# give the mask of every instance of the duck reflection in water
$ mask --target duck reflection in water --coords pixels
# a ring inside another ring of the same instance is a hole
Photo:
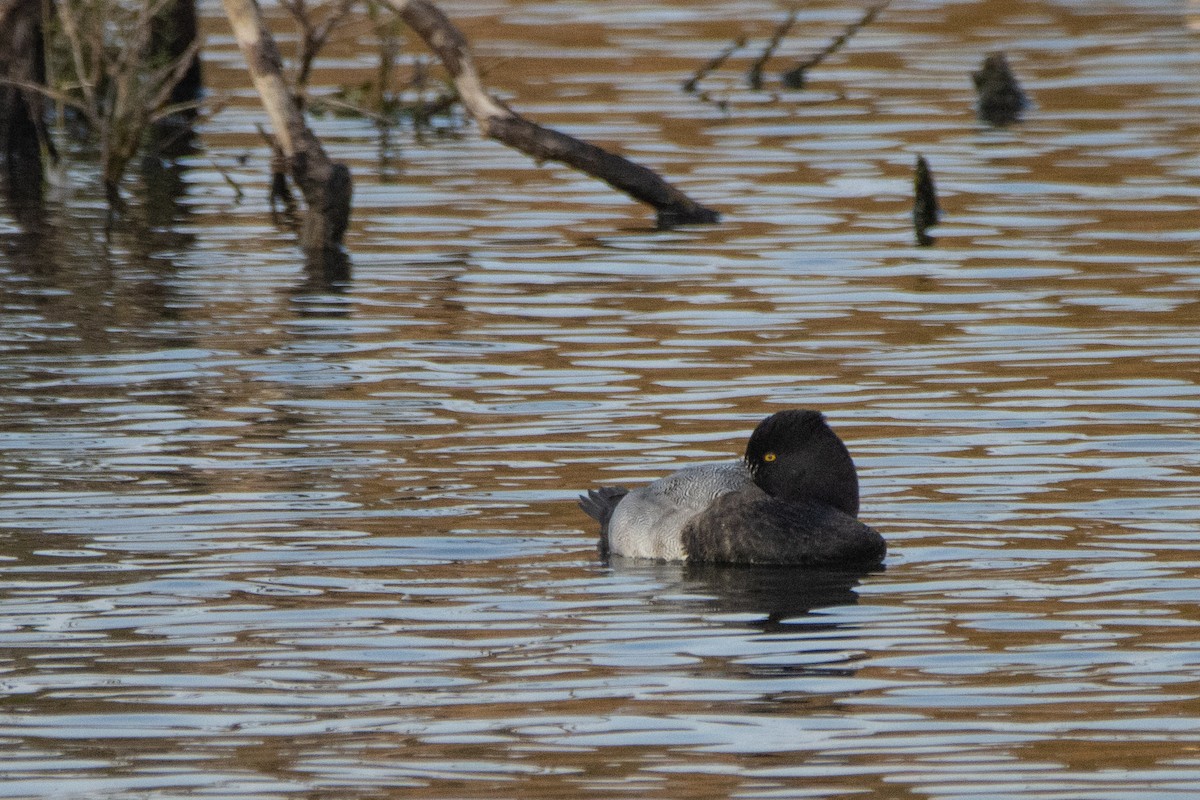
[[[837,629],[842,623],[832,621],[825,622],[806,615],[817,609],[858,604],[858,593],[854,590],[869,573],[882,571],[882,566],[856,569],[836,569],[777,566],[691,564],[684,566],[681,587],[690,593],[706,596],[705,604],[712,612],[761,615],[759,619],[739,623],[766,632],[803,631],[807,633]]]
[[[660,612],[665,607],[705,617],[718,614],[727,618],[715,620],[717,626],[769,634],[795,634],[807,637],[840,629],[851,623],[837,614],[812,614],[820,609],[858,605],[859,595],[856,589],[870,574],[884,571],[884,566],[849,568],[818,568],[787,566],[634,561],[621,559],[614,566],[622,578],[650,584],[648,601]]]

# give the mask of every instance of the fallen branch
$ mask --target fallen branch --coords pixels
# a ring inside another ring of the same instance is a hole
[[[252,80],[271,121],[275,137],[293,179],[299,187],[307,206],[301,237],[302,248],[311,255],[339,249],[349,220],[352,185],[349,169],[330,160],[317,138],[309,128],[284,78],[279,52],[264,24],[260,10],[255,0],[224,0],[225,11],[246,61]]]
[[[717,212],[695,202],[652,170],[589,143],[529,121],[490,96],[482,84],[464,36],[430,0],[381,0],[384,4],[393,9],[410,28],[419,35],[440,59],[454,81],[463,105],[486,136],[521,151],[537,160],[557,161],[601,180],[639,201],[654,206],[660,226],[715,222],[720,218]]]

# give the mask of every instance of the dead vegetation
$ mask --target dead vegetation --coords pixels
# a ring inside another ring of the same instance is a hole
[[[164,17],[174,19],[175,0],[142,0],[134,5],[113,0],[92,2],[61,0],[48,6],[53,14],[47,19],[48,39],[57,49],[49,56],[46,86],[35,87],[55,105],[61,128],[68,119],[85,131],[98,150],[102,184],[112,206],[121,207],[120,184],[129,163],[140,151],[150,127],[172,115],[197,108],[195,99],[180,99],[175,90],[196,66],[201,43],[194,34],[178,52],[172,52],[162,35]]]
[[[556,161],[600,180],[653,209],[660,226],[717,222],[720,214],[689,197],[656,172],[613,152],[527,119],[488,90],[465,36],[432,0],[279,0],[297,32],[291,58],[286,62],[271,35],[258,0],[223,0],[226,14],[271,127],[263,132],[275,155],[270,166],[272,201],[284,204],[283,220],[294,220],[305,252],[324,253],[340,250],[350,219],[353,182],[349,170],[327,152],[306,121],[314,109],[367,116],[386,128],[405,116],[419,126],[457,106],[483,135],[539,161]],[[5,148],[8,170],[54,153],[54,140],[44,125],[48,105],[59,133],[74,131],[95,148],[103,188],[113,210],[122,209],[121,181],[130,163],[151,138],[148,134],[168,118],[190,122],[200,105],[200,46],[194,0],[0,0],[0,145]],[[318,95],[309,91],[315,65],[341,28],[351,22],[375,35],[379,56],[375,80]],[[995,126],[1015,122],[1028,104],[1002,54],[992,54],[973,77],[979,95],[979,118]],[[781,88],[802,89],[809,74],[879,18],[891,0],[876,0],[822,48],[777,74]],[[765,88],[767,72],[796,26],[798,11],[794,5],[775,28],[745,74],[752,90]],[[937,222],[938,209],[927,164],[920,157],[917,166],[914,224],[920,244],[932,243],[924,230]],[[735,40],[683,82],[683,90],[705,96],[699,85],[748,45],[744,37]],[[404,71],[405,47],[418,39],[429,53],[408,55]],[[299,212],[292,186],[304,200]],[[41,53],[42,31],[50,50]]]
[[[180,99],[180,88],[198,83],[200,40],[196,32],[193,0],[61,0],[41,7],[52,50],[44,61],[53,66],[43,77],[7,70],[0,81],[23,97],[45,98],[55,106],[59,131],[79,129],[97,149],[102,185],[113,210],[122,209],[121,178],[156,123],[197,106],[195,99]],[[354,99],[374,101],[374,112],[344,98],[323,98],[324,104],[386,120],[384,112],[396,107],[395,96],[387,94],[398,56],[398,22],[422,40],[449,75],[442,92],[426,103],[423,71],[416,88],[423,117],[459,102],[485,136],[522,152],[539,161],[558,161],[602,181],[653,208],[660,225],[717,221],[718,214],[687,196],[652,170],[608,150],[530,121],[493,97],[486,89],[465,37],[430,0],[364,0],[380,41],[380,66],[373,96]],[[313,5],[306,0],[280,0],[299,32],[293,70],[288,72],[256,0],[223,0],[224,8],[270,122],[274,160],[272,193],[286,202],[289,182],[297,187],[305,202],[300,242],[307,252],[339,249],[349,220],[352,182],[348,168],[330,158],[307,123],[308,87],[315,63],[337,29],[355,13],[359,0],[337,0]],[[13,27],[12,18],[0,17],[0,32]],[[36,148],[46,150],[51,138],[41,136]],[[33,121],[42,115],[32,109],[27,115]],[[0,0],[9,3],[28,3],[32,0]]]

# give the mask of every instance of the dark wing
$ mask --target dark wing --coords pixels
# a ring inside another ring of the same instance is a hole
[[[628,494],[629,490],[623,487],[604,487],[597,490],[589,490],[587,494],[579,497],[578,503],[581,509],[591,517],[600,523],[600,539],[599,548],[602,556],[607,555],[608,551],[608,526],[613,512],[619,502]]]
[[[828,505],[812,501],[784,502],[759,492],[731,492],[718,498],[705,510],[689,521],[683,532],[684,547],[690,561],[755,564],[828,565],[864,565],[881,563],[886,553],[886,543],[878,532],[849,515]]]

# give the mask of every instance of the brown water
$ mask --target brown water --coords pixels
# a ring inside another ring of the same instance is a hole
[[[1193,798],[1200,794],[1200,315],[1200,35],[1178,1],[896,2],[796,92],[746,90],[742,72],[783,14],[773,2],[445,2],[473,39],[495,89],[534,119],[623,149],[726,215],[721,225],[655,232],[646,210],[563,168],[538,166],[465,128],[444,125],[441,136],[398,127],[385,143],[367,120],[322,118],[317,128],[358,179],[348,281],[307,274],[291,238],[266,220],[259,111],[245,91],[205,128],[174,196],[158,197],[104,241],[104,213],[83,169],[55,181],[41,224],[0,222],[0,797],[593,797]],[[864,516],[891,544],[886,572],[852,576],[597,562],[592,524],[572,504],[579,489],[648,480],[680,465],[733,457],[759,417],[791,405],[824,409],[860,464]],[[969,74],[989,51],[1004,50],[1036,104],[1021,125],[993,131],[975,121]],[[808,3],[769,76],[819,48],[861,12],[849,3]],[[909,197],[916,154],[929,158],[947,216],[933,248],[913,246]],[[753,43],[703,84],[708,101],[678,91],[691,71],[740,33]],[[240,58],[213,17],[209,75],[230,87]],[[345,45],[325,82],[372,74],[372,55]]]

